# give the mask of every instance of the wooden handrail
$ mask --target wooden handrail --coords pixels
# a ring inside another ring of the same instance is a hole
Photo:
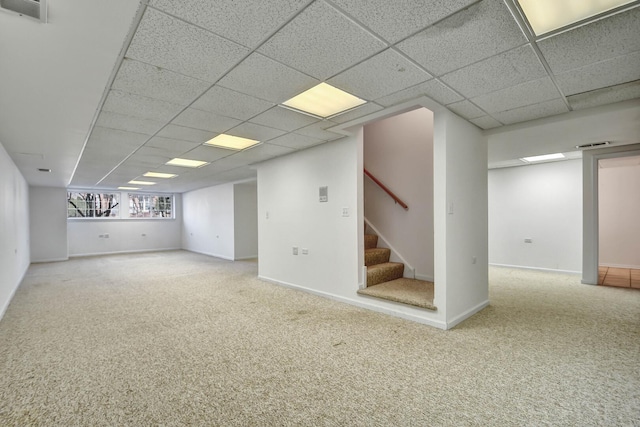
[[[405,203],[397,196],[382,183],[368,171],[369,170],[364,169],[364,172],[366,176],[367,176],[382,189],[398,204],[404,208],[406,210],[408,210],[408,205]]]

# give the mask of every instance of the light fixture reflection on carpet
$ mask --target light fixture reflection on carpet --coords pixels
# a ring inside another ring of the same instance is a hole
[[[366,101],[332,86],[326,83],[320,83],[312,88],[284,102],[283,106],[324,118],[332,116],[366,103]]]
[[[522,0],[518,0],[520,6],[536,35],[539,36],[577,22],[597,15],[626,4],[630,3],[634,0]]]

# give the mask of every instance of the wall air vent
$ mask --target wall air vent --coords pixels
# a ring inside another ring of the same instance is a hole
[[[602,147],[610,145],[610,141],[604,141],[602,142],[590,143],[579,145],[576,146],[577,149],[588,149]]]
[[[47,0],[0,0],[0,8],[3,10],[12,12],[17,14],[20,16],[26,16],[40,21],[46,24],[47,18]]]

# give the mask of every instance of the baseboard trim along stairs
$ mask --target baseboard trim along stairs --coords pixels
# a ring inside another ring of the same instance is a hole
[[[405,267],[403,263],[389,262],[391,252],[389,248],[377,248],[378,236],[371,234],[365,234],[365,264],[367,272],[366,288],[358,290],[358,294],[387,300],[432,310],[438,310],[433,304],[434,290],[434,283],[426,281],[403,277]]]

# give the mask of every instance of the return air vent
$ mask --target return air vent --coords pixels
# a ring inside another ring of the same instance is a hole
[[[46,24],[47,18],[47,0],[0,0],[0,7],[4,10],[14,12],[21,16],[26,16],[40,21]]]
[[[576,146],[577,149],[588,149],[601,147],[610,145],[610,141],[604,141],[602,142],[590,143],[579,145]]]

